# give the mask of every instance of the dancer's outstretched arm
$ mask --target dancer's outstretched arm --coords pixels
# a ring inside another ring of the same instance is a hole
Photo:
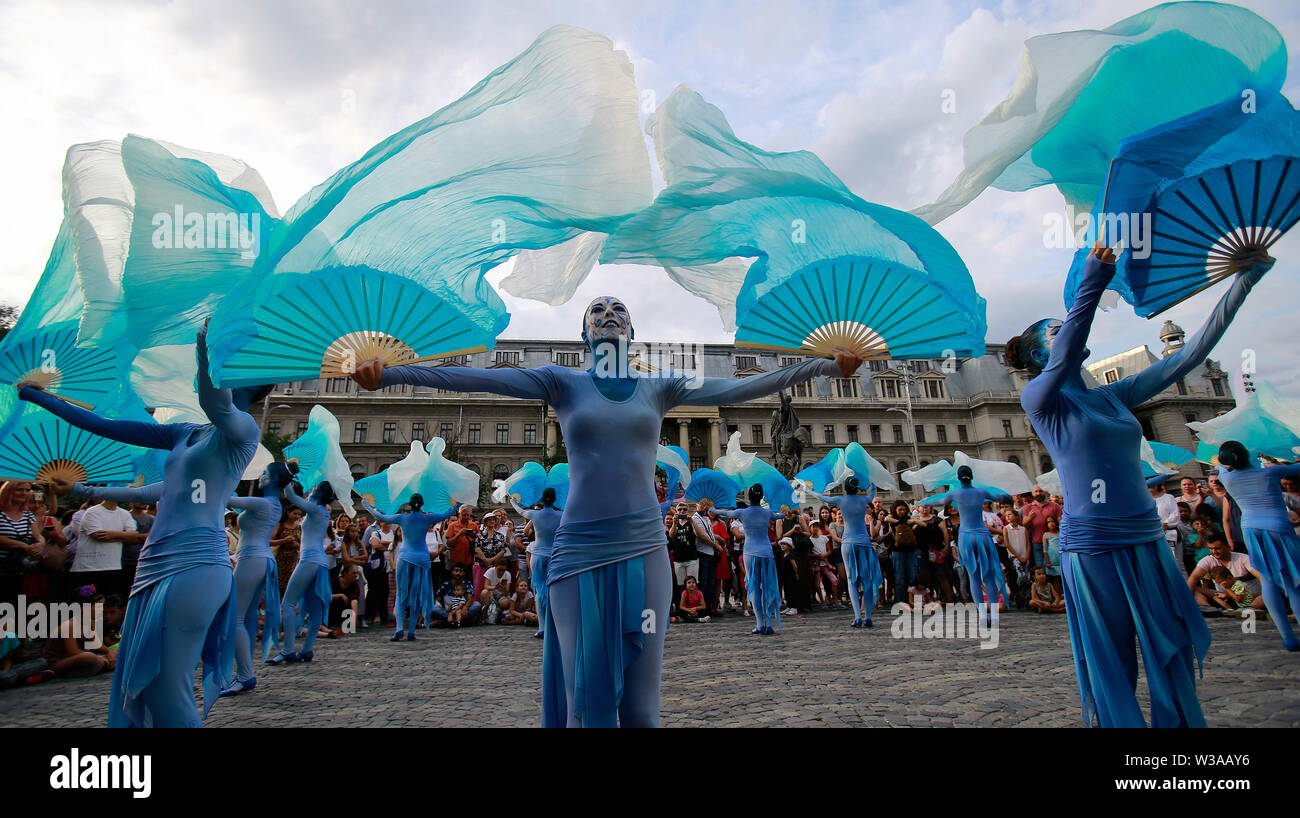
[[[730,405],[773,394],[820,376],[849,376],[856,368],[855,362],[846,375],[834,359],[814,358],[776,371],[745,378],[711,378],[681,379],[669,397],[669,405],[690,405],[705,406]]]
[[[1041,410],[1054,401],[1057,393],[1069,378],[1077,375],[1087,355],[1087,342],[1096,311],[1103,293],[1115,274],[1114,256],[1110,249],[1098,246],[1085,262],[1083,277],[1072,305],[1052,344],[1048,365],[1027,385],[1022,394],[1022,403],[1029,412]],[[1111,261],[1102,261],[1103,255]]]
[[[18,392],[20,399],[39,405],[72,425],[96,435],[127,444],[165,450],[171,450],[181,435],[188,435],[196,426],[192,424],[162,424],[139,421],[111,420],[71,404],[29,384],[22,384]]]
[[[151,505],[157,503],[163,492],[164,483],[160,481],[141,487],[101,487],[91,486],[81,483],[74,484],[70,494],[75,497],[105,500],[121,504],[128,503],[142,503]]]
[[[1178,351],[1133,375],[1101,388],[1111,391],[1122,403],[1130,408],[1139,405],[1170,386],[1202,364],[1226,331],[1251,289],[1273,265],[1273,260],[1265,256],[1235,276],[1231,286],[1221,299],[1201,329]]]

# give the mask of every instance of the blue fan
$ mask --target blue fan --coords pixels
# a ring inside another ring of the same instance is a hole
[[[848,444],[844,449],[844,464],[858,479],[864,486],[869,484],[892,491],[898,491],[899,487],[894,474],[885,466],[866,452],[862,446],[855,441]]]
[[[252,309],[251,327],[246,328],[247,341],[241,348],[229,352],[213,351],[214,380],[223,387],[228,387],[349,376],[359,362],[378,357],[387,366],[417,363],[438,358],[492,349],[497,334],[505,328],[508,315],[497,321],[489,332],[465,316],[462,310],[412,280],[364,267],[335,267],[308,274],[279,274],[266,277]]]
[[[667,446],[659,445],[656,464],[664,470],[666,478],[665,483],[668,499],[674,499],[679,482],[685,487],[689,486],[692,479],[689,469],[689,459],[684,449],[679,446]]]
[[[4,478],[43,481],[60,478],[75,482],[127,485],[136,479],[132,447],[93,434],[73,426],[45,411],[23,413],[8,434],[0,439],[0,473]]]
[[[851,473],[845,464],[844,449],[834,448],[818,462],[796,473],[794,480],[807,484],[815,491],[819,493],[829,491],[840,484]]]
[[[492,495],[495,502],[504,502],[511,494],[518,494],[520,506],[530,507],[540,501],[541,496],[547,485],[547,473],[545,467],[535,461],[529,461],[498,484]]]
[[[1176,471],[1180,467],[1195,458],[1195,454],[1181,447],[1161,442],[1150,442],[1149,444],[1155,457],[1158,462],[1167,466]],[[1149,464],[1143,461],[1142,466],[1144,477],[1154,477],[1157,473]]]
[[[115,349],[77,348],[76,341],[78,324],[77,320],[69,320],[19,333],[10,333],[0,343],[0,382],[11,385],[27,379],[54,395],[84,408],[116,403],[126,379],[125,374],[127,356],[120,356]]]
[[[1233,410],[1207,421],[1186,424],[1199,437],[1195,458],[1200,462],[1216,464],[1219,447],[1229,440],[1239,441],[1253,455],[1265,455],[1286,461],[1295,460],[1300,451],[1300,402],[1280,395],[1270,383],[1258,379],[1254,385],[1254,391],[1246,391]]]
[[[690,484],[685,493],[685,500],[696,502],[706,498],[712,501],[713,505],[720,508],[734,508],[736,504],[736,496],[741,488],[738,482],[732,477],[719,471],[707,468],[699,468],[691,474]]]
[[[556,494],[554,506],[557,510],[563,510],[566,505],[570,487],[569,472],[569,463],[554,464],[547,473],[547,487],[554,489]]]
[[[146,449],[132,459],[135,472],[135,484],[140,486],[149,485],[163,480],[165,472],[165,465],[169,452],[156,449]]]
[[[947,292],[932,284],[926,274],[868,257],[850,257],[814,262],[759,299],[737,322],[736,346],[801,351],[827,356],[835,346],[847,348],[862,358],[923,358],[973,354],[971,317]]]
[[[1300,115],[1282,95],[1262,97],[1256,111],[1244,112],[1239,96],[1124,140],[1118,149],[1095,217],[1101,221],[1106,243],[1125,242],[1111,287],[1148,318],[1245,269],[1251,256],[1270,249],[1300,218]],[[1112,214],[1138,214],[1151,217],[1149,244],[1129,235],[1134,225],[1117,223]],[[1077,252],[1066,294],[1071,296],[1088,249]]]

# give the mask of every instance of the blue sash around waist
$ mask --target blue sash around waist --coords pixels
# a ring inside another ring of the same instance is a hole
[[[1153,509],[1126,517],[1063,514],[1060,525],[1060,543],[1062,552],[1084,552],[1099,553],[1146,544],[1156,541],[1164,542],[1163,526]]]
[[[611,564],[628,560],[666,547],[666,536],[659,506],[653,505],[643,509],[615,516],[579,521],[562,520],[556,531],[547,578],[548,583],[554,583],[567,577]]]

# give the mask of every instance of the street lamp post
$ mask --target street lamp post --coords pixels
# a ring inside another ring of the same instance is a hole
[[[913,417],[910,393],[911,386],[917,382],[915,375],[905,368],[905,363],[899,362],[896,371],[899,377],[906,403],[906,408],[891,407],[885,411],[898,412],[905,415],[912,443],[913,461],[913,469],[919,469],[919,450],[917,445],[916,432]]]
[[[271,411],[275,410],[288,409],[294,408],[290,405],[286,404],[280,404],[273,407],[269,404],[270,395],[268,394],[264,400],[263,410],[261,416],[259,428],[265,433],[267,419]]]

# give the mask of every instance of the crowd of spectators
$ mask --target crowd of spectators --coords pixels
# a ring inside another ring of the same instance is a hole
[[[100,645],[87,650],[84,638],[62,630],[34,640],[0,632],[0,688],[43,681],[58,675],[82,675],[112,670],[124,601],[133,583],[140,549],[154,521],[154,508],[90,501],[59,509],[49,487],[11,480],[0,487],[0,602],[15,603],[21,595],[30,603],[103,603],[108,632]],[[485,624],[539,626],[531,580],[532,524],[502,509],[483,512],[463,505],[456,516],[430,529],[424,543],[405,543],[400,528],[365,515],[336,515],[324,538],[334,593],[328,622],[320,623],[320,636],[339,639],[359,629],[394,625],[396,555],[401,547],[427,548],[435,597],[430,626],[456,628]],[[1172,553],[1205,615],[1263,609],[1259,575],[1245,552],[1238,507],[1213,475],[1205,483],[1182,478],[1176,495],[1157,485],[1151,491]],[[956,546],[960,520],[955,508],[912,507],[906,500],[874,499],[867,528],[885,579],[878,606],[977,602]],[[719,516],[706,500],[670,504],[665,515],[665,544],[673,569],[672,621],[706,623],[725,615],[753,615],[746,598],[743,557],[745,533],[740,523]],[[993,535],[1010,594],[998,604],[1045,614],[1064,612],[1060,542],[1061,498],[1036,491],[983,507],[983,521]],[[769,526],[768,543],[776,560],[785,616],[800,615],[817,608],[847,608],[848,586],[841,549],[844,525],[841,509],[832,503],[786,510]],[[301,553],[301,512],[288,504],[271,540],[283,592]],[[1300,533],[1300,481],[1288,477],[1280,484],[1292,522]],[[232,567],[240,538],[237,514],[226,516]]]

